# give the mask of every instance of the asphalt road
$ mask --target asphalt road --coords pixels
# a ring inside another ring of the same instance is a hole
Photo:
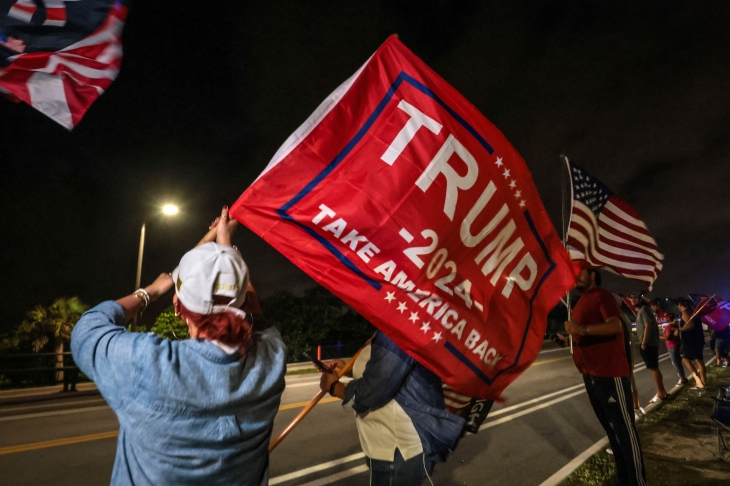
[[[605,436],[591,409],[581,379],[567,350],[542,351],[534,365],[509,387],[504,396],[505,402],[495,406],[479,433],[463,438],[449,462],[438,465],[432,479],[435,485],[538,485]],[[0,404],[0,485],[108,485],[114,460],[118,421],[99,394],[21,404]],[[271,454],[270,485],[368,485],[367,471],[359,444],[352,411],[344,409],[339,401],[327,396]],[[289,377],[275,425],[275,437],[318,391],[318,376],[310,374]],[[642,364],[636,367],[635,374],[643,406],[655,394],[651,376]],[[672,389],[678,378],[663,350],[660,364],[667,390]]]

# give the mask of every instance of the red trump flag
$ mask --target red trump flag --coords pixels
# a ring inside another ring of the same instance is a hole
[[[284,144],[258,179],[243,194],[231,209],[233,216],[258,234],[318,282],[333,292],[459,393],[479,398],[494,398],[535,360],[543,341],[548,312],[573,285],[575,275],[570,259],[546,212],[524,161],[503,135],[479,111],[405,47],[394,35],[348,80],[338,88]]]

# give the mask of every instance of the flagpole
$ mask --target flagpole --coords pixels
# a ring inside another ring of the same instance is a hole
[[[561,185],[562,190],[561,211],[561,215],[563,235],[563,241],[566,251],[568,246],[567,239],[566,204],[567,189],[566,178],[564,175]],[[566,293],[566,304],[568,321],[571,319],[571,306],[570,289]],[[570,174],[568,158],[563,154],[561,154],[561,158],[564,160],[568,178],[570,178]],[[568,334],[571,355],[573,353],[573,340],[572,335]]]
[[[316,405],[324,396],[328,392],[321,390],[310,402],[274,440],[269,445],[268,449],[269,453],[275,449],[278,445]],[[349,372],[358,357],[363,350],[372,341],[371,337],[361,349],[357,351],[344,367],[337,372],[339,378],[340,378]]]

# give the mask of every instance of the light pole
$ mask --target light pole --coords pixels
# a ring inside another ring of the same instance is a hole
[[[141,229],[140,235],[137,268],[136,274],[135,291],[141,287],[141,277],[145,240],[146,228],[146,224],[143,222]],[[174,216],[179,212],[179,208],[176,205],[167,203],[161,209],[162,214],[166,216]],[[131,331],[136,332],[138,316],[135,316],[132,321],[131,326]]]

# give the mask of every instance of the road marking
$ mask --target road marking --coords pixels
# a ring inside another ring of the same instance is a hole
[[[509,411],[529,405],[533,403],[541,402],[547,399],[557,395],[561,395],[569,392],[578,388],[583,388],[584,384],[583,383],[549,394],[530,400],[497,410],[493,412],[490,412],[488,416],[491,417],[503,414]]]
[[[530,367],[551,363],[564,360],[570,359],[573,357],[569,356],[558,358],[537,362],[534,362]]]
[[[563,348],[557,348],[553,349],[543,350],[539,353],[537,354],[544,354],[556,352],[561,351],[567,351],[570,349],[567,347]]]
[[[318,385],[320,384],[320,380],[316,380],[318,381],[304,382],[305,383],[286,384],[286,389],[290,389],[290,388],[306,386],[314,385]]]
[[[327,485],[339,480],[347,478],[351,476],[363,473],[368,471],[369,469],[367,465],[361,465],[335,474],[330,476],[300,485],[301,486],[322,486]]]
[[[114,431],[97,434],[86,435],[48,441],[25,444],[0,448],[0,455],[66,445],[108,438],[117,436],[118,431]],[[32,418],[52,416],[103,410],[112,410],[107,406],[101,406],[97,407],[88,407],[78,409],[20,415],[8,417],[1,417],[0,422]],[[299,402],[280,406],[278,410],[285,410],[295,408],[303,408],[311,402]],[[337,397],[323,398],[318,404],[340,401]]]
[[[315,380],[317,381],[310,381],[301,383],[287,384],[286,385],[286,389],[297,387],[316,385],[320,385],[320,380]],[[348,377],[343,377],[339,379],[342,383],[346,383],[352,380]]]
[[[608,438],[604,437],[577,456],[542,483],[539,486],[557,486],[574,471],[581,465],[596,453],[606,447],[609,443]]]
[[[79,401],[59,404],[59,403],[52,404],[38,405],[22,407],[10,408],[6,409],[4,408],[0,408],[0,412],[23,411],[33,409],[45,408],[54,407],[65,405],[76,405],[94,403],[104,402],[106,401],[102,398],[98,399]]]
[[[33,418],[37,418],[71,414],[104,410],[110,410],[107,404],[103,406],[78,408],[78,409],[43,412],[4,417],[0,417],[0,422],[10,421]]]
[[[97,440],[113,438],[118,437],[118,431],[101,433],[54,440],[0,448],[0,455],[23,452],[52,447],[61,446]]]
[[[296,408],[302,408],[308,405],[311,401],[301,402],[283,405],[279,407],[279,411],[291,409]],[[319,401],[318,404],[327,403],[338,401],[341,401],[341,399],[336,397],[330,397],[328,398],[324,398]]]
[[[317,472],[365,457],[365,454],[361,452],[348,456],[321,464],[273,478],[270,479],[269,484],[271,486],[295,479]]]
[[[503,418],[488,422],[480,427],[479,431],[513,420],[522,416],[552,405],[587,392],[583,389],[555,399],[540,405],[535,406],[519,412],[515,413]]]

